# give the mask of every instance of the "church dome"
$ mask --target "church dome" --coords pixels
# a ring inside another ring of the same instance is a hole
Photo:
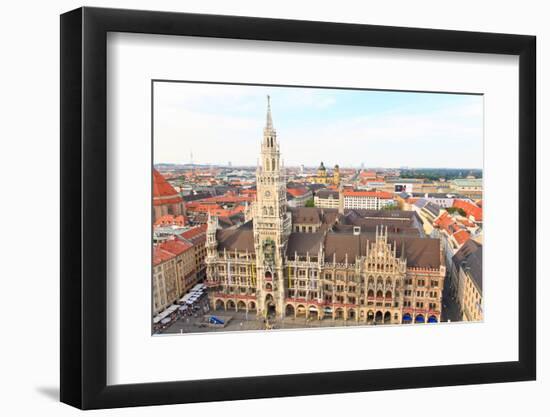
[[[169,184],[163,175],[159,173],[156,169],[153,169],[153,203],[156,207],[157,205],[172,204],[176,204],[180,203],[184,200],[173,187],[173,186]]]
[[[326,169],[323,162],[322,161],[318,169],[320,171],[326,171]]]

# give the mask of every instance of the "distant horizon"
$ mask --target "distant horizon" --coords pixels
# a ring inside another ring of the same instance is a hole
[[[175,82],[154,82],[154,111],[154,162],[170,164],[198,164],[224,166],[231,160],[232,166],[255,166],[259,157],[266,111],[266,96],[270,94],[274,125],[277,131],[282,160],[287,167],[304,165],[313,168],[323,161],[328,168],[337,164],[342,167],[374,166],[387,169],[419,169],[437,165],[446,169],[482,169],[483,163],[483,96],[460,94],[285,87]]]
[[[469,167],[411,167],[413,166],[405,167],[395,167],[373,166],[366,166],[362,168],[359,166],[353,166],[338,164],[340,169],[351,169],[349,168],[368,170],[380,169],[389,170],[427,170],[431,169],[438,170],[456,170],[483,171],[483,168]],[[197,166],[213,166],[229,168],[256,168],[258,165],[244,164],[232,164],[230,167],[227,162],[223,163],[211,163],[193,162],[192,164],[188,162],[179,163],[175,162],[155,162],[153,166],[164,165],[169,165],[188,166],[192,165]],[[320,163],[317,165],[304,165],[304,168],[313,169],[317,169]],[[301,165],[285,165],[284,168],[301,168]],[[324,164],[325,167],[329,170],[335,167]]]

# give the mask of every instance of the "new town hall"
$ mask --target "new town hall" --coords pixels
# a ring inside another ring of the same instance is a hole
[[[445,271],[439,239],[425,238],[416,212],[305,208],[288,208],[286,198],[286,178],[281,168],[280,149],[272,119],[268,96],[267,118],[261,146],[261,163],[257,170],[257,197],[252,207],[252,219],[236,227],[221,229],[215,216],[209,218],[207,232],[207,281],[211,306],[215,310],[247,311],[261,317],[305,317],[309,319],[354,321],[360,323],[431,323],[440,321],[441,301]]]

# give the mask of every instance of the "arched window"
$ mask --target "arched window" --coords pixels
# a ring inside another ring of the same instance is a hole
[[[368,311],[367,316],[367,323],[372,323],[374,319],[374,312],[372,311]]]
[[[275,159],[272,159],[272,170],[275,170],[276,168]]]
[[[291,317],[295,315],[295,311],[294,307],[290,304],[288,304],[285,309],[285,315]]]
[[[374,297],[374,292],[371,288],[371,290],[369,290],[367,296],[370,297]]]
[[[274,211],[273,207],[269,207],[269,213],[272,217],[274,215]]]
[[[425,321],[425,319],[423,315],[422,314],[418,314],[420,315],[417,315],[415,319],[415,323],[424,323]]]
[[[382,298],[383,296],[383,294],[381,290],[378,290],[376,294],[377,299],[378,298]]]

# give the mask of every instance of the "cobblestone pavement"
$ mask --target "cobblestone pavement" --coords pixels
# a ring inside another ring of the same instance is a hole
[[[299,318],[272,319],[267,321],[257,318],[254,312],[248,314],[244,312],[210,311],[206,295],[200,301],[198,305],[198,311],[191,315],[180,317],[173,323],[158,333],[167,334],[206,333],[219,332],[274,329],[288,329],[334,327],[367,326],[364,322],[359,323],[354,321],[335,320],[329,319],[321,320],[313,319],[307,320],[303,317]],[[450,291],[450,276],[446,276],[445,280],[441,322],[454,321],[461,321],[460,311],[456,302],[452,299]],[[213,315],[222,319],[228,323],[223,327],[213,327],[205,326],[205,316]]]
[[[160,333],[165,334],[206,333],[216,332],[239,331],[249,330],[286,329],[321,328],[322,327],[339,327],[366,326],[366,324],[353,321],[336,320],[328,319],[323,320],[299,318],[289,318],[265,321],[256,317],[255,313],[216,311],[215,312],[209,311],[209,312],[192,316],[181,317]],[[205,316],[213,315],[227,322],[226,327],[214,327],[200,326],[205,320]]]
[[[168,334],[214,332],[221,332],[247,330],[267,330],[268,326],[272,329],[294,329],[305,328],[338,327],[365,326],[365,323],[358,323],[350,321],[338,320],[307,320],[304,318],[289,318],[282,320],[272,320],[265,322],[261,319],[257,319],[255,315],[247,315],[242,312],[229,312],[222,311],[206,314],[208,315],[212,314],[221,319],[230,319],[228,323],[225,327],[200,327],[199,325],[204,322],[204,315],[200,315],[196,317],[184,317],[179,319],[161,333]]]
[[[225,320],[230,319],[228,323],[225,327],[200,327],[199,324],[204,323],[204,315],[197,315],[197,317],[183,317],[177,320],[169,327],[162,331],[163,334],[186,333],[197,333],[226,332],[238,330],[267,330],[268,326],[274,330],[285,329],[304,329],[302,328],[365,326],[365,323],[359,323],[341,320],[307,320],[304,318],[287,318],[283,320],[272,320],[265,322],[261,319],[257,319],[255,314],[249,314],[248,316],[243,312],[234,312],[220,311],[215,313],[210,312],[205,315],[212,315]]]

